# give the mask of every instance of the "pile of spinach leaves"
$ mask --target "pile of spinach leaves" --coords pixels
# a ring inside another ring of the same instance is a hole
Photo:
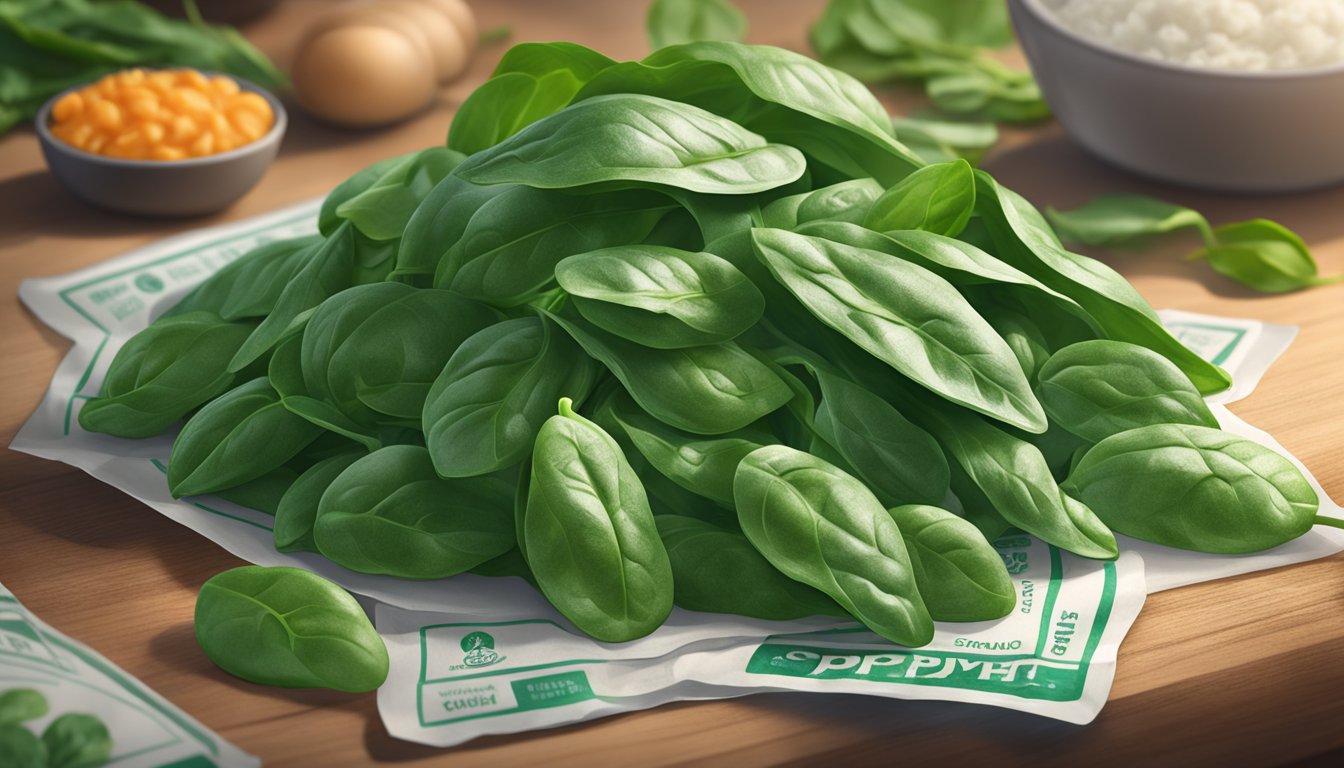
[[[932,638],[932,620],[989,621],[1013,610],[1015,590],[991,541],[1015,528],[1087,558],[1116,557],[1115,529],[1177,546],[1222,551],[1273,546],[1318,523],[1313,489],[1285,458],[1217,429],[1201,397],[1229,386],[1229,376],[1176,341],[1126,280],[1100,263],[1065,250],[1038,210],[962,159],[926,165],[894,138],[890,117],[856,79],[787,50],[721,41],[665,46],[641,61],[617,62],[573,43],[521,44],[505,54],[494,76],[464,102],[444,146],[396,157],[359,172],[331,193],[319,214],[320,236],[265,245],[220,271],[123,347],[79,420],[84,429],[135,438],[160,432],[185,417],[166,474],[174,495],[216,494],[274,514],[278,549],[316,552],[359,572],[432,580],[466,572],[527,578],[577,627],[606,642],[634,639],[657,629],[673,606],[778,619],[820,614],[851,615],[893,642],[919,646]]]

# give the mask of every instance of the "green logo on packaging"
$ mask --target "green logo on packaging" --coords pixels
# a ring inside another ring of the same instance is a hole
[[[143,273],[135,278],[134,283],[140,290],[146,293],[155,293],[164,289],[164,284],[161,279],[151,273]]]
[[[1026,552],[999,553],[1008,571],[1011,575],[1017,575],[1026,572],[1029,568],[1028,556]]]
[[[473,667],[482,667],[496,664],[504,659],[494,649],[495,639],[488,633],[478,631],[467,634],[462,640],[460,646],[465,653],[463,661],[466,666]]]

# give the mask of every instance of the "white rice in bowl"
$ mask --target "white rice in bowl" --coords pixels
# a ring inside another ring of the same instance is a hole
[[[1292,70],[1327,66],[1344,62],[1344,0],[1040,0],[1063,25],[1098,43],[1134,54],[1200,68],[1240,71]]]

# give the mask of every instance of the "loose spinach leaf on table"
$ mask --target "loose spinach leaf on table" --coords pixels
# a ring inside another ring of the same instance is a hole
[[[350,692],[366,692],[378,688],[387,678],[389,663],[388,650],[359,603],[342,588],[313,573],[298,568],[243,566],[215,575],[202,586],[196,602],[194,623],[197,640],[207,657],[224,671],[246,680],[273,686],[301,688],[321,687]]]
[[[1300,237],[1278,223],[1264,219],[1255,219],[1212,228],[1204,216],[1191,209],[1138,195],[1109,195],[1096,198],[1080,208],[1068,211],[1048,210],[1048,218],[1063,240],[1094,246],[1142,246],[1156,236],[1182,228],[1196,228],[1203,239],[1204,247],[1190,255],[1190,259],[1205,259],[1215,271],[1254,290],[1270,293],[1288,292],[1343,281],[1344,275],[1322,277],[1312,254]]]

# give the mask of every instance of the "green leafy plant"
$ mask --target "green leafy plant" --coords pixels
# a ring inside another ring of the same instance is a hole
[[[349,692],[364,692],[379,688],[387,677],[389,661],[387,649],[358,602],[346,591],[316,574],[298,568],[245,566],[223,572],[204,582],[197,597],[194,622],[197,641],[208,658],[227,673],[255,683],[292,688],[328,688]]]
[[[189,21],[174,20],[139,2],[93,2],[89,0],[46,0],[42,2],[7,2],[0,5],[0,72],[4,72],[5,86],[0,92],[0,134],[35,114],[44,102],[61,91],[118,70],[134,66],[183,67],[231,73],[272,89],[286,86],[288,80],[270,61],[231,27],[204,24],[198,16]]]
[[[745,38],[747,27],[746,17],[737,7],[727,0],[652,0],[647,11],[646,28],[651,47],[655,49],[675,44],[704,40],[741,41]]]
[[[895,643],[928,643],[935,621],[990,621],[1012,611],[1017,593],[990,542],[1014,528],[1086,558],[1116,558],[1116,530],[1243,551],[1274,545],[1310,528],[1305,479],[1288,460],[1219,432],[1201,397],[1228,387],[1228,375],[1175,340],[1131,285],[1101,263],[1068,251],[1034,206],[951,154],[928,166],[898,139],[882,105],[854,78],[787,50],[699,40],[662,47],[641,61],[619,62],[570,43],[527,43],[507,53],[491,79],[467,99],[444,147],[399,156],[357,172],[326,197],[315,237],[264,245],[219,272],[123,349],[86,416],[124,434],[156,434],[184,415],[166,477],[173,494],[211,493],[274,515],[277,550],[314,553],[353,571],[407,579],[446,579],[462,573],[527,579],[581,631],[613,643],[655,632],[673,606],[775,619],[848,614]],[[267,634],[244,637],[254,679],[352,686],[330,666],[313,673],[291,657],[303,649],[274,617],[263,581],[236,609]],[[966,46],[991,37],[996,26],[956,26],[956,5],[910,1],[906,35],[954,35]],[[984,143],[974,126],[926,128],[923,151]],[[1269,229],[1225,231],[1226,248],[1258,248]],[[374,685],[366,658],[355,666],[363,688]]]
[[[1189,260],[1205,259],[1214,271],[1254,290],[1269,293],[1282,293],[1344,281],[1344,275],[1322,276],[1312,254],[1300,237],[1278,223],[1262,218],[1212,227],[1203,215],[1192,209],[1137,195],[1107,195],[1096,198],[1080,208],[1068,211],[1048,210],[1049,220],[1064,241],[1099,247],[1139,247],[1160,235],[1186,228],[1197,229],[1205,246],[1190,254]]]
[[[992,121],[1027,122],[1045,118],[1050,114],[1031,73],[1007,67],[992,56],[988,49],[1004,47],[1014,41],[1004,0],[830,0],[811,31],[811,44],[821,60],[869,82],[897,80],[922,84],[936,107],[951,114],[979,116]]]

